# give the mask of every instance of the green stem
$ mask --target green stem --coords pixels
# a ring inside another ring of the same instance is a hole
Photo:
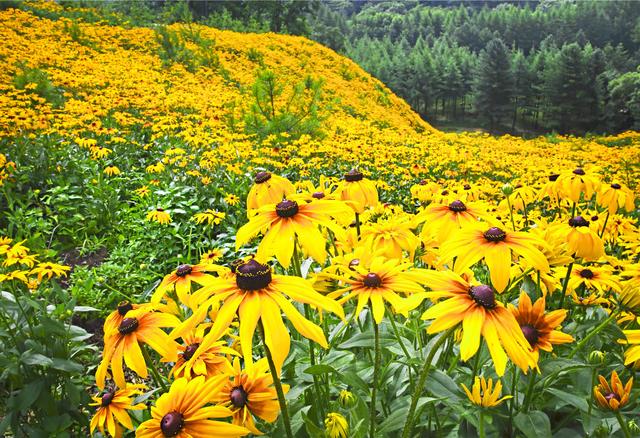
[[[599,235],[600,238],[602,238],[606,229],[606,226],[609,219],[610,213],[608,209],[607,211],[607,215],[606,215],[602,230],[601,231]]]
[[[314,385],[314,389],[316,397],[317,404],[319,408],[320,420],[324,419],[324,407],[322,394],[320,386],[319,377],[315,374],[312,375]],[[310,366],[315,366],[316,364],[315,356],[314,341],[308,338]],[[311,320],[311,317],[309,305],[305,304],[304,306],[305,312],[305,317],[309,320]]]
[[[480,408],[479,429],[478,427],[479,438],[485,438],[484,421],[484,412],[483,408]]]
[[[377,323],[373,320],[374,336],[375,359],[374,362],[374,370],[371,393],[370,412],[370,419],[369,438],[375,438],[376,418],[376,396],[379,376],[380,360],[380,354],[379,327]]]
[[[622,431],[625,437],[626,438],[631,438],[632,436],[624,419],[618,410],[616,410],[615,413],[617,419],[620,425]]]
[[[528,385],[522,407],[522,412],[527,412],[533,395],[533,390],[535,386],[535,373],[536,372],[532,371],[530,376]]]
[[[563,282],[563,285],[558,309],[562,309],[563,307],[566,292],[572,269],[574,263],[572,261],[567,268],[567,273]]]
[[[506,196],[510,213],[510,217],[512,225],[513,231],[516,231],[516,228],[514,219],[513,214],[513,210],[511,205],[510,198],[509,196]]]
[[[571,352],[568,357],[570,359],[574,357],[576,353],[580,350],[583,345],[596,335],[613,320],[618,316],[618,312],[612,312],[612,314],[593,330],[579,342],[576,346]]]
[[[424,366],[419,376],[417,385],[415,387],[414,393],[412,397],[411,403],[403,430],[402,434],[402,438],[408,438],[412,430],[414,422],[414,416],[418,401],[429,373],[432,362],[436,352],[442,345],[450,335],[454,332],[457,327],[455,326],[446,331],[435,343],[431,349],[425,361]]]
[[[474,361],[472,378],[471,379],[471,385],[473,385],[478,370],[480,358],[482,351],[482,347],[476,352],[476,356]]]
[[[289,414],[284,393],[278,373],[270,351],[268,345],[267,347],[263,326],[261,321],[258,322],[259,330],[261,338],[265,351],[265,352],[276,391],[284,425],[285,433],[288,438],[293,438]]]
[[[143,346],[141,350],[146,363],[147,363],[156,382],[162,389],[166,393],[168,389],[164,380],[157,370],[157,369],[147,350],[147,346]]]
[[[397,327],[395,321],[393,313],[389,310],[389,319],[391,323],[392,328],[396,338],[408,362],[412,359],[408,351],[401,338]],[[410,385],[413,386],[412,368],[411,364],[408,363],[408,369]]]

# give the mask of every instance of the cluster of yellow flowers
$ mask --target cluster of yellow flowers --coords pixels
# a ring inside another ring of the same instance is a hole
[[[7,281],[18,281],[25,284],[31,291],[36,290],[42,281],[57,277],[66,276],[71,267],[55,263],[39,261],[37,254],[31,254],[29,248],[24,245],[24,241],[18,242],[14,242],[11,238],[0,236],[0,256],[3,260],[0,270],[0,283]]]

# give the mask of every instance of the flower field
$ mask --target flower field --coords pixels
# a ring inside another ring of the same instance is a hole
[[[271,437],[404,437],[450,436],[579,437],[640,436],[636,371],[640,366],[640,132],[604,137],[496,137],[481,133],[444,133],[432,128],[381,83],[351,61],[305,38],[272,34],[242,34],[189,24],[137,29],[118,17],[100,17],[94,10],[27,2],[22,9],[0,10],[0,246],[0,435],[9,436]]]

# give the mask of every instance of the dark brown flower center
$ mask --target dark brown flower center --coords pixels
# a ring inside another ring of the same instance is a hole
[[[581,168],[577,168],[572,172],[576,175],[581,175],[579,176],[585,175],[585,171]]]
[[[325,196],[324,192],[323,192],[317,191],[319,192],[314,192],[312,195],[313,198],[317,199],[321,199],[325,197]]]
[[[195,343],[187,346],[184,351],[182,355],[183,359],[186,361],[190,360],[193,356],[199,347],[200,345],[199,343]]]
[[[236,268],[236,283],[239,288],[246,291],[253,291],[262,289],[268,286],[272,280],[271,268],[267,265],[263,265],[252,259]]]
[[[462,212],[467,210],[467,208],[465,204],[461,201],[460,200],[456,200],[451,203],[448,207],[450,211],[458,212]]]
[[[182,264],[177,267],[176,271],[176,275],[180,277],[184,277],[192,272],[192,266],[188,264]]]
[[[520,327],[524,336],[532,347],[536,345],[540,336],[539,332],[536,328],[532,326],[527,324]]]
[[[355,169],[353,169],[344,175],[344,177],[345,181],[349,182],[353,182],[360,181],[364,178],[364,175],[359,171]]]
[[[124,318],[121,322],[118,328],[119,333],[124,335],[129,334],[133,332],[138,328],[139,322],[137,318]]]
[[[132,304],[128,301],[122,301],[117,305],[117,309],[118,313],[122,316],[125,316],[127,312],[133,309],[133,308]]]
[[[162,208],[157,208],[156,211],[159,212],[163,212],[166,211]]]
[[[470,190],[471,188],[472,187],[468,184],[465,184],[463,187],[464,190]]]
[[[234,407],[239,408],[243,408],[248,402],[248,395],[242,386],[238,386],[233,388],[230,394],[230,400]]]
[[[611,188],[616,189],[621,189],[621,185],[617,183],[613,183],[612,185],[611,183]]]
[[[368,273],[362,280],[365,287],[373,288],[377,288],[381,286],[382,284],[382,280],[378,274],[374,273]]]
[[[486,240],[492,242],[497,242],[504,241],[506,237],[506,232],[501,229],[497,227],[492,227],[483,233],[485,234],[483,234]]]
[[[164,415],[160,423],[161,430],[165,437],[173,437],[179,434],[179,433],[184,426],[184,419],[182,414],[174,411]]]
[[[112,401],[115,395],[115,392],[106,392],[101,398],[101,406],[105,407],[109,405]]]
[[[285,200],[276,205],[276,213],[279,217],[283,218],[287,218],[292,217],[298,213],[299,209],[298,205],[295,201]]]
[[[589,269],[584,269],[580,271],[580,275],[582,278],[591,279],[594,277],[594,272]]]
[[[551,174],[552,175],[549,175],[548,179],[550,180],[548,181],[555,182],[557,180],[560,175],[558,174]]]
[[[576,216],[576,217],[569,219],[569,225],[573,227],[584,227],[589,226],[589,221],[587,221],[584,217],[580,216]]]
[[[470,292],[471,297],[473,298],[475,302],[488,309],[492,309],[496,307],[495,294],[493,288],[487,285],[481,285],[477,286],[471,287]]]
[[[230,269],[232,273],[236,273],[237,268],[243,264],[245,263],[245,261],[241,259],[237,259],[230,263]]]
[[[607,401],[608,402],[609,402],[614,399],[618,401],[621,401],[621,397],[618,394],[611,392],[604,396]]]
[[[449,193],[449,191],[447,190],[443,190],[441,193],[442,196],[447,196]]]
[[[349,262],[349,266],[348,264],[350,270],[355,270],[354,268],[360,264],[360,259],[354,259]]]
[[[259,184],[263,183],[267,181],[271,178],[271,173],[263,171],[261,171],[256,174],[254,178],[254,183]]]
[[[427,184],[427,180],[422,179],[424,180],[419,181],[419,185],[425,185]]]

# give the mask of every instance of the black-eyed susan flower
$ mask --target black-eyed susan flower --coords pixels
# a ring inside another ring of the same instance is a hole
[[[343,282],[346,286],[328,294],[328,297],[338,299],[338,303],[342,304],[353,298],[357,298],[356,314],[360,313],[366,304],[370,304],[373,317],[376,323],[380,325],[385,313],[385,302],[391,304],[395,312],[407,313],[409,306],[400,293],[412,294],[424,292],[424,288],[420,285],[426,281],[424,274],[427,270],[413,268],[413,263],[396,259],[388,259],[383,256],[361,249],[356,256],[348,255],[338,260],[347,264],[340,265],[339,274],[330,274],[331,277]],[[335,264],[329,271],[335,271]]]
[[[253,336],[259,320],[263,324],[267,346],[272,353],[277,369],[280,370],[290,350],[290,339],[288,331],[282,320],[281,311],[285,314],[297,331],[304,336],[327,348],[328,344],[321,328],[302,316],[286,296],[298,302],[312,305],[320,309],[330,311],[344,319],[344,312],[341,306],[333,300],[320,294],[313,289],[308,281],[303,278],[273,274],[270,267],[252,259],[234,266],[235,275],[220,276],[214,283],[196,292],[210,298],[203,302],[190,318],[172,333],[174,337],[188,331],[205,318],[210,307],[221,303],[212,327],[190,360],[189,366],[198,359],[200,353],[209,349],[230,326],[237,313],[239,317],[239,332],[243,358],[249,367],[253,361]]]
[[[227,418],[233,414],[228,408],[221,406],[207,406],[213,395],[223,387],[228,379],[225,375],[206,379],[203,375],[190,380],[183,378],[176,379],[172,384],[169,392],[160,396],[151,410],[151,419],[142,423],[136,431],[136,438],[159,438],[174,437],[181,438],[204,437],[239,437],[247,435],[250,431],[243,427],[222,421],[212,420],[212,418]]]
[[[538,270],[545,272],[549,270],[549,265],[546,258],[539,248],[544,246],[544,242],[532,234],[524,232],[508,231],[498,227],[480,228],[478,225],[462,230],[446,241],[441,247],[441,256],[443,260],[451,261],[455,258],[454,268],[456,272],[462,272],[483,258],[490,272],[491,282],[497,292],[504,292],[511,278],[512,260],[512,252],[526,259],[528,264]]]
[[[121,173],[120,169],[116,166],[107,166],[103,171],[103,173],[109,176],[116,176],[121,174]]]
[[[159,303],[165,296],[169,292],[173,289],[175,289],[176,294],[182,303],[190,307],[197,305],[197,303],[191,303],[191,296],[192,282],[204,286],[211,284],[216,278],[206,272],[209,268],[205,265],[199,264],[197,265],[183,264],[177,267],[173,272],[165,276],[154,292],[151,298],[151,303]]]
[[[226,216],[225,212],[220,212],[216,210],[211,209],[207,209],[206,211],[200,213],[196,213],[191,219],[198,224],[202,224],[206,222],[209,225],[219,225]]]
[[[321,233],[318,227],[329,228],[339,239],[343,239],[344,231],[340,225],[348,222],[352,213],[348,206],[341,201],[329,200],[316,200],[309,203],[297,197],[298,201],[288,199],[275,204],[268,204],[256,210],[256,214],[250,218],[249,222],[239,229],[236,236],[236,248],[240,248],[258,234],[262,232],[264,236],[258,247],[256,257],[263,262],[275,254],[279,263],[287,269],[290,265],[297,240],[303,252],[321,264],[325,262],[327,254],[327,240]]]
[[[345,417],[339,413],[335,412],[328,412],[324,421],[325,429],[325,435],[330,438],[347,438],[349,435],[349,426],[347,421]]]
[[[427,329],[427,333],[435,333],[446,330],[461,323],[463,332],[460,348],[461,360],[467,361],[476,354],[479,348],[481,337],[485,339],[497,373],[500,377],[504,374],[508,357],[526,373],[528,369],[537,367],[536,358],[516,319],[501,302],[496,300],[494,289],[487,285],[471,286],[462,276],[450,271],[439,272],[428,271],[427,283],[432,291],[415,296],[423,299],[427,297],[435,301],[442,299],[423,313],[422,320],[434,320]],[[413,301],[414,306],[420,302]]]
[[[121,388],[127,387],[123,367],[123,362],[137,374],[145,379],[148,375],[147,366],[141,350],[141,343],[148,345],[168,361],[173,362],[177,360],[178,344],[161,329],[175,327],[181,322],[173,315],[153,311],[149,306],[127,311],[125,317],[115,329],[105,332],[103,358],[96,372],[96,385],[103,390],[108,369],[111,368],[113,378],[117,386]]]
[[[601,207],[606,208],[610,214],[615,214],[620,209],[624,209],[629,212],[634,210],[635,204],[635,198],[633,192],[627,187],[618,183],[613,183],[609,185],[603,185],[596,197],[596,201]]]
[[[151,222],[155,221],[161,224],[167,224],[171,223],[171,218],[169,213],[162,208],[157,208],[147,213],[146,219]]]
[[[353,169],[344,175],[344,179],[339,185],[336,191],[340,200],[347,201],[349,205],[355,212],[359,214],[363,212],[365,208],[378,205],[378,194],[375,184],[371,181],[365,178],[361,172],[355,169]]]
[[[240,203],[240,199],[237,195],[233,194],[227,194],[223,199],[226,204],[232,206],[238,205]]]
[[[228,373],[229,377],[216,393],[212,394],[212,400],[217,403],[228,408],[233,413],[233,424],[245,427],[250,430],[252,434],[262,435],[261,431],[256,428],[254,416],[270,423],[275,422],[281,410],[277,398],[276,390],[273,384],[273,378],[269,370],[267,360],[263,358],[244,369],[241,369],[239,359],[234,359],[232,372]],[[283,385],[283,391],[288,393],[289,385]]]
[[[517,308],[510,304],[507,306],[516,319],[525,337],[533,349],[533,353],[537,362],[540,349],[551,353],[554,344],[561,344],[573,342],[574,340],[572,336],[557,330],[566,317],[567,313],[566,309],[560,309],[545,313],[545,297],[540,297],[533,305],[527,293],[522,292],[520,296]]]
[[[37,275],[38,282],[42,280],[45,276],[49,279],[55,276],[55,277],[66,276],[68,271],[71,270],[69,266],[62,265],[49,262],[44,263],[38,263],[38,265],[30,271],[30,275]]]
[[[584,286],[588,290],[596,290],[602,294],[610,291],[621,292],[621,287],[617,279],[613,276],[611,267],[604,265],[601,266],[597,265],[585,266],[574,264],[569,275],[568,291],[576,291],[580,286]],[[561,273],[562,277],[566,277],[566,269],[565,272]]]
[[[587,173],[583,168],[579,167],[571,171],[561,173],[558,179],[558,184],[560,185],[562,197],[570,200],[576,204],[580,199],[581,195],[584,195],[584,200],[589,200],[600,187],[600,179],[594,168]]]
[[[145,185],[140,187],[139,188],[134,190],[134,193],[140,197],[143,198],[149,195],[150,191],[149,187]]]
[[[249,213],[253,210],[268,204],[276,204],[295,192],[293,184],[287,179],[265,171],[261,171],[256,174],[254,178],[254,183],[249,192],[247,198],[247,208]]]
[[[500,380],[496,381],[495,388],[491,377],[487,380],[483,377],[475,377],[473,387],[470,391],[463,382],[461,385],[469,400],[474,404],[483,408],[494,407],[499,405],[506,400],[513,398],[513,396],[507,395],[501,398],[502,388],[502,384]]]
[[[122,436],[123,431],[123,427],[130,430],[135,429],[127,410],[142,410],[147,408],[144,403],[133,404],[134,397],[142,393],[146,386],[141,384],[130,385],[124,389],[118,389],[108,390],[101,395],[97,396],[92,396],[93,402],[88,405],[98,407],[90,423],[90,432],[92,435],[96,428],[99,429],[102,435],[106,436],[105,430],[113,437],[118,438]]]
[[[145,304],[141,305],[129,302],[130,301],[126,300],[118,303],[116,309],[109,314],[105,320],[103,327],[103,333],[111,332],[117,329],[120,325],[122,321],[126,316],[129,311],[143,307],[148,307],[152,308],[151,304]]]
[[[184,377],[188,379],[201,375],[208,377],[234,372],[228,358],[240,355],[237,351],[229,347],[226,341],[222,340],[215,342],[205,351],[201,351],[194,363],[189,361],[200,347],[206,330],[211,324],[201,324],[193,332],[182,337],[184,344],[179,346],[179,350],[178,359],[175,363],[170,373],[175,378]]]
[[[640,359],[640,330],[623,330],[623,334],[625,335],[625,339],[617,341],[620,343],[629,346],[624,354],[625,362],[624,360],[625,365],[633,363]],[[640,322],[640,317],[636,319],[639,324]]]
[[[605,410],[618,411],[628,403],[634,379],[632,377],[623,385],[616,371],[614,370],[611,376],[611,386],[601,374],[598,378],[600,384],[595,386],[593,391],[595,399],[600,407]]]
[[[488,218],[486,210],[480,203],[472,202],[464,202],[460,200],[455,200],[448,204],[431,204],[416,216],[416,222],[426,222],[422,232],[427,231],[435,236],[440,244],[448,238],[460,229],[476,224],[480,218]]]
[[[371,249],[372,252],[381,254],[388,258],[402,259],[404,250],[408,253],[410,258],[413,259],[414,254],[420,242],[412,230],[416,226],[405,216],[398,216],[383,220],[379,220],[375,223],[371,223],[362,227],[362,244]]]
[[[604,245],[601,239],[596,232],[590,228],[590,222],[581,216],[575,216],[568,221],[569,228],[565,227],[567,246],[570,254],[588,261],[593,261],[597,260],[604,255]]]
[[[199,264],[204,266],[205,265],[211,265],[221,260],[224,255],[224,250],[220,248],[214,248],[202,254],[200,260]]]

